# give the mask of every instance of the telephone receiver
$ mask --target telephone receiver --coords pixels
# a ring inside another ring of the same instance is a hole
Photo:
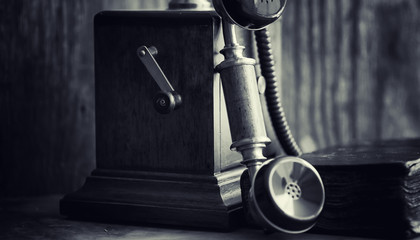
[[[275,230],[290,233],[302,233],[313,227],[324,206],[325,192],[321,177],[314,167],[306,161],[298,157],[301,153],[290,132],[280,103],[270,48],[269,36],[265,27],[280,18],[285,8],[286,0],[213,0],[213,5],[217,13],[222,17],[223,33],[225,46],[220,52],[225,56],[225,60],[215,67],[216,71],[220,73],[227,108],[232,140],[231,149],[240,152],[243,159],[242,163],[248,168],[241,177],[241,187],[243,203],[246,215],[250,222],[268,230]],[[266,97],[271,119],[278,138],[287,156],[268,159],[263,155],[263,150],[270,141],[266,134],[262,112],[259,100],[255,70],[255,60],[242,55],[244,48],[237,43],[234,29],[235,25],[255,32],[261,68],[261,73],[267,83]]]

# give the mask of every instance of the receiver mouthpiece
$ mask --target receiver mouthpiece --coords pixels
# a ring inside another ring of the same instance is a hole
[[[274,159],[264,163],[252,180],[252,186],[249,193],[250,209],[251,214],[263,227],[289,233],[301,233],[307,231],[315,224],[323,208],[325,196],[323,184],[320,175],[312,165],[300,158],[288,156]]]

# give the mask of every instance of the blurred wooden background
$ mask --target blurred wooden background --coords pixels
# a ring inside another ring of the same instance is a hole
[[[418,137],[420,133],[420,67],[420,1],[410,0],[355,0],[349,1],[341,0],[290,0],[283,17],[282,40],[281,66],[282,72],[283,99],[287,116],[296,136],[303,147],[309,150],[314,147],[318,148],[353,141],[410,137]],[[275,41],[276,46],[280,41],[280,36]],[[313,142],[314,146],[306,146]]]
[[[0,190],[0,194],[14,195],[68,192],[80,187],[87,176],[95,167],[94,93],[93,18],[94,14],[105,9],[151,9],[167,6],[167,1],[101,0],[36,0],[32,1],[20,0],[12,1],[0,0]]]
[[[309,151],[327,146],[355,141],[412,137],[420,137],[420,67],[420,2],[415,0],[289,0],[282,22],[270,26],[277,67],[282,79],[282,99],[292,131],[304,150]],[[104,9],[165,9],[168,1],[144,0],[49,0],[15,1],[0,0],[0,190],[0,195],[26,195],[69,192],[79,187],[95,165],[94,115],[93,14]]]

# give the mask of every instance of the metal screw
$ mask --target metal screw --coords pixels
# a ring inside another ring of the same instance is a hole
[[[162,98],[158,100],[160,106],[165,107],[166,106],[166,102],[165,99]]]

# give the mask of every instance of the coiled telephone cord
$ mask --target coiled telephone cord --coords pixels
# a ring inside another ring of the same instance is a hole
[[[280,90],[276,76],[274,60],[271,48],[271,42],[268,30],[265,27],[264,29],[258,30],[254,32],[256,40],[261,71],[261,75],[265,78],[266,84],[265,96],[270,117],[277,137],[284,151],[287,155],[298,156],[303,153],[297,144],[291,132],[285,116],[280,97]]]

